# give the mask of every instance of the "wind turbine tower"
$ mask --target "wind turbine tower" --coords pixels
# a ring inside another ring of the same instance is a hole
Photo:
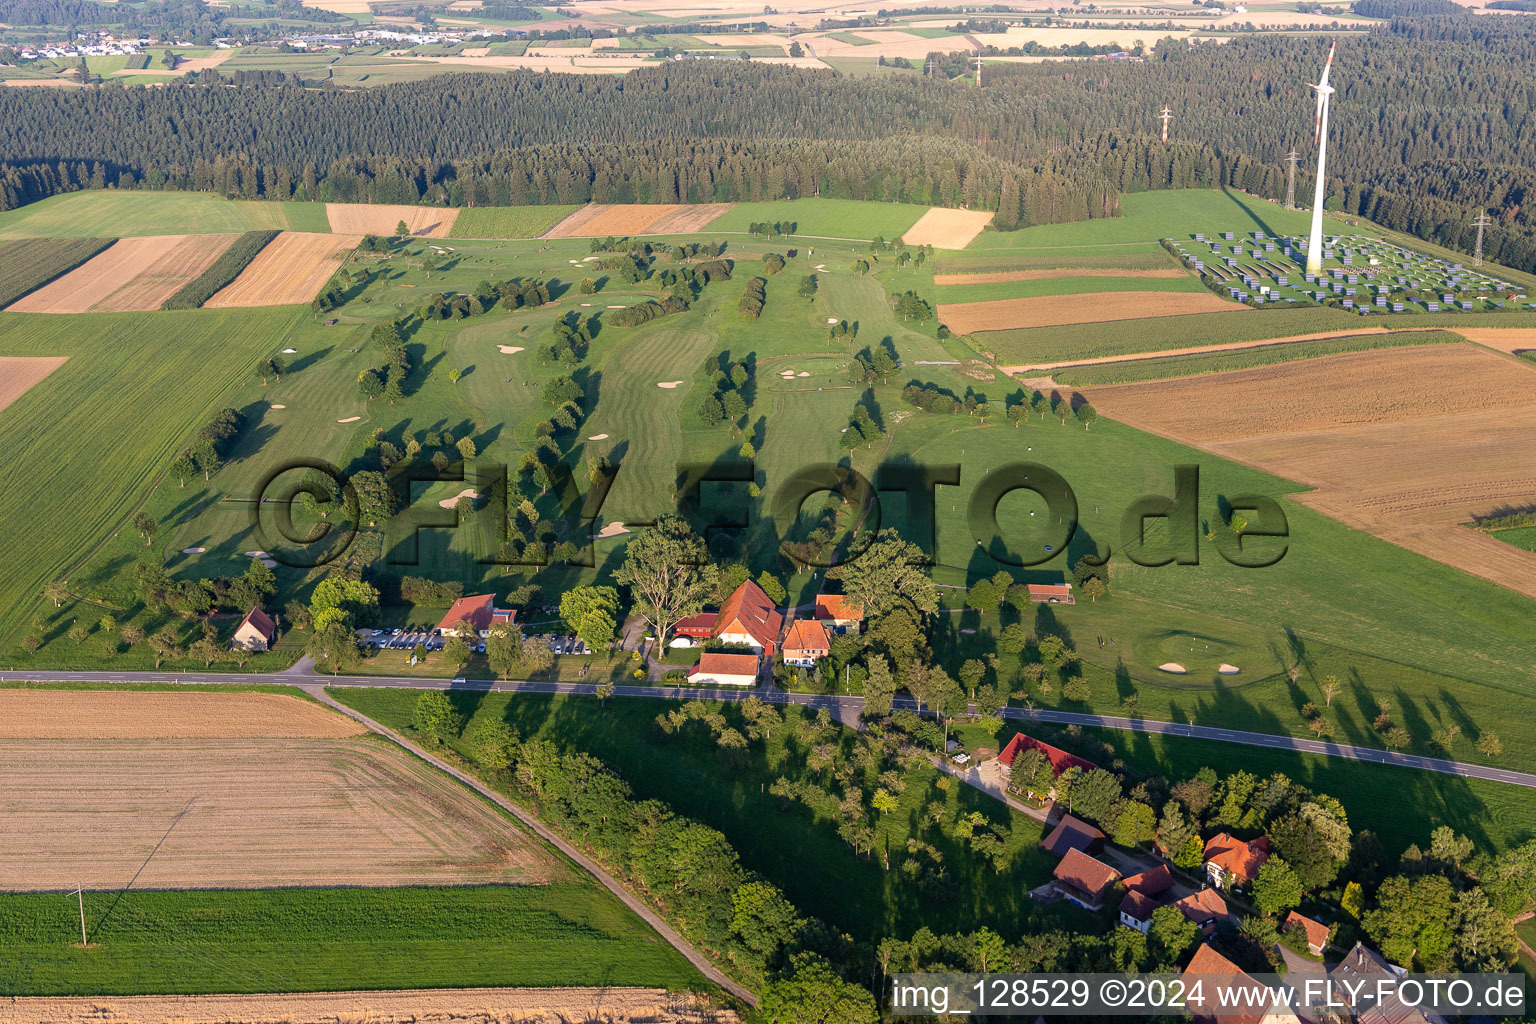
[[[1315,142],[1318,148],[1315,192],[1307,256],[1306,271],[1311,275],[1321,274],[1323,257],[1322,226],[1326,187],[1326,150],[1329,106],[1331,95],[1336,91],[1329,83],[1331,65],[1336,47],[1335,42],[1330,48],[1319,82],[1311,87],[1317,92],[1317,102],[1315,128]]]
[[[1166,143],[1168,139],[1169,124],[1173,116],[1170,108],[1165,105],[1160,114],[1160,119],[1162,122],[1162,142]]]

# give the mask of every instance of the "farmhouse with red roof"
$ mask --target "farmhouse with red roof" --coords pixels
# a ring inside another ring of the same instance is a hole
[[[1270,847],[1267,837],[1261,836],[1251,841],[1241,841],[1224,831],[1208,841],[1205,848],[1205,866],[1212,885],[1219,889],[1232,889],[1250,885],[1257,879],[1259,869],[1269,857]]]
[[[437,628],[444,637],[460,635],[461,624],[468,623],[465,633],[472,635],[488,636],[493,626],[512,623],[516,614],[515,610],[499,609],[494,606],[495,594],[480,594],[457,599],[441,620]]]
[[[771,658],[774,654],[783,624],[783,617],[763,590],[754,581],[746,580],[725,601],[718,612],[713,637],[726,643],[744,645]]]

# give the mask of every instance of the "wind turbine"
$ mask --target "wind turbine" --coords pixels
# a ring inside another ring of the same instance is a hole
[[[1315,142],[1318,148],[1315,194],[1307,255],[1306,272],[1315,275],[1322,273],[1323,256],[1322,229],[1326,184],[1325,166],[1329,104],[1331,95],[1336,91],[1329,83],[1331,66],[1336,46],[1332,43],[1318,84],[1309,86],[1316,91],[1317,99],[1315,130]]]

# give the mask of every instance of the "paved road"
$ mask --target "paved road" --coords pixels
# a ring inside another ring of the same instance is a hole
[[[1165,721],[1069,712],[1004,708],[1002,718],[1100,727],[1310,753],[1527,787],[1536,789],[1536,774],[1325,741]],[[595,695],[597,684],[469,679],[459,684],[443,679],[371,676],[318,676],[300,670],[275,673],[230,674],[220,673],[70,672],[0,672],[0,681],[70,681],[301,685],[319,683],[323,685],[428,689],[462,689],[511,693]],[[768,702],[829,709],[836,716],[855,716],[863,709],[862,697],[799,694],[767,689],[709,689],[657,686],[615,685],[615,697],[740,701],[753,696]],[[911,698],[897,698],[893,703],[897,709],[919,710]]]

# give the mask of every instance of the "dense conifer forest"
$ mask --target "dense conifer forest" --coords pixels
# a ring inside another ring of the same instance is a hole
[[[452,75],[366,90],[319,88],[268,72],[224,77],[205,71],[170,87],[0,91],[0,209],[85,186],[195,189],[249,197],[476,205],[571,202],[709,202],[821,195],[997,209],[999,228],[1115,215],[1121,192],[1221,184],[1277,199],[1285,195],[1284,155],[1293,145],[1302,155],[1297,197],[1311,195],[1311,92],[1328,39],[1262,34],[1221,45],[1158,44],[1145,63],[1052,63],[993,67],[983,88],[937,76],[844,77],[831,73],[721,62],[668,64],[620,78],[532,74]],[[1497,214],[1488,255],[1524,268],[1536,267],[1536,228],[1523,197],[1536,182],[1535,81],[1527,72],[1536,53],[1536,25],[1510,16],[1404,18],[1342,40],[1336,65],[1330,204],[1446,245],[1468,248],[1477,207]],[[1164,146],[1153,135],[1155,109],[1165,102],[1174,108],[1174,141]]]

